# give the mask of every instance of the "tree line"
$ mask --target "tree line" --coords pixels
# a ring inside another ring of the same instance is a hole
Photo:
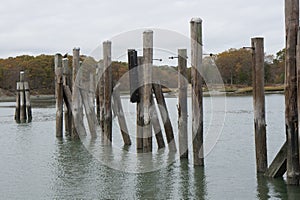
[[[54,66],[54,55],[41,55],[37,56],[21,55],[23,56],[11,57],[4,59],[0,59],[0,88],[15,92],[16,83],[19,79],[19,73],[21,70],[25,71],[25,78],[29,83],[32,93],[37,94],[54,94],[55,81]],[[216,55],[207,56],[203,58],[203,62],[201,74],[202,74],[206,83],[221,83],[239,85],[252,85],[252,52],[249,50],[241,48],[242,49],[230,49]],[[277,52],[276,55],[265,55],[265,80],[266,84],[284,84],[284,73],[285,51],[284,49]],[[176,88],[178,75],[176,66],[155,66],[153,69],[153,77],[167,87]],[[119,80],[122,76],[121,87],[125,90],[129,88],[128,63],[115,61],[112,64],[113,76],[113,80]],[[191,71],[188,67],[188,81],[191,82]],[[68,56],[70,68],[71,68],[72,56]],[[81,59],[82,61],[86,58],[82,55]]]

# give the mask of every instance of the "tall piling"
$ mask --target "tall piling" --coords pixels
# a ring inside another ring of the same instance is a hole
[[[300,172],[299,165],[299,157],[298,134],[298,120],[297,97],[297,78],[296,57],[296,53],[297,35],[299,24],[299,0],[285,0],[285,17],[286,39],[286,52],[285,75],[285,115],[287,147],[287,184],[292,185],[299,185],[299,176]]]
[[[264,38],[251,38],[252,50],[252,71],[253,93],[254,119],[255,138],[256,156],[256,167],[258,173],[264,173],[267,169],[268,166],[267,161],[267,150],[266,131],[265,108],[265,103],[264,80]]]
[[[16,98],[16,104],[15,115],[15,119],[17,123],[22,123],[31,122],[32,120],[32,115],[30,97],[30,93],[29,86],[28,82],[25,82],[25,73],[26,72],[22,71],[20,73],[20,80],[17,84],[16,89],[17,87]]]
[[[199,166],[204,166],[204,156],[203,133],[203,101],[202,82],[201,69],[203,49],[202,38],[202,20],[199,18],[194,18],[190,21],[191,41],[191,62],[192,68],[191,72],[192,78],[192,129],[193,151],[194,165]]]
[[[16,96],[16,102],[15,115],[15,119],[17,123],[20,123],[20,92],[19,92],[21,88],[20,86],[20,82],[17,82],[16,89],[17,89]]]
[[[25,123],[27,119],[26,108],[25,94],[24,79],[24,71],[21,71],[20,74],[20,92],[19,90],[20,94],[20,121],[21,123]]]
[[[63,84],[62,77],[63,73],[62,68],[62,55],[60,54],[56,54],[55,57],[55,73],[56,77],[55,82],[55,88],[56,106],[56,137],[62,137],[63,135]]]
[[[143,98],[143,122],[144,120],[143,127],[143,148],[144,152],[151,152],[152,150],[152,130],[150,116],[151,97],[152,93],[152,77],[153,55],[153,31],[151,30],[147,30],[143,32],[143,66],[144,70],[143,71],[143,96],[140,98]]]
[[[19,90],[20,94],[20,121],[21,123],[25,123],[27,119],[26,108],[25,92],[24,81],[25,78],[23,77],[25,76],[24,71],[21,71],[20,74],[20,92]]]
[[[297,74],[297,105],[299,105],[297,108],[298,108],[298,114],[300,113],[300,26],[298,29],[298,34],[297,38],[298,37],[297,41],[296,56]],[[300,137],[298,137],[298,141],[299,149],[299,163],[300,161]],[[299,127],[299,123],[300,125],[300,118],[298,115],[298,125]],[[299,134],[298,136],[300,135],[299,131],[300,131],[298,127],[298,134]]]
[[[65,135],[70,135],[71,137],[72,123],[72,110],[69,108],[68,107],[66,101],[64,104],[64,112],[65,130]],[[71,75],[69,67],[69,62],[68,58],[64,58],[62,61],[63,75],[63,87],[69,87],[70,85],[71,79]]]
[[[143,148],[143,117],[142,119],[143,113],[143,98],[139,98],[139,101],[137,101],[136,114],[136,120],[137,124],[136,129],[136,142],[137,152],[142,152]],[[143,58],[142,56],[138,56],[137,59],[138,64],[137,71],[138,77],[139,75],[138,82],[138,86],[142,86],[143,85],[142,81],[143,83]],[[139,97],[143,97],[143,87],[139,87],[138,90],[138,95]]]
[[[24,86],[25,98],[26,105],[27,117],[27,122],[31,122],[32,120],[32,111],[31,106],[30,95],[30,91],[28,82],[24,82]]]
[[[100,134],[103,139],[104,137],[104,106],[105,108],[104,101],[104,71],[103,60],[98,63],[98,84],[99,104],[99,115],[98,113],[100,128],[101,128],[101,132]]]
[[[79,90],[77,86],[76,85],[76,79],[77,73],[80,67],[80,48],[74,48],[73,50],[72,69],[72,102],[73,106],[72,110],[73,118],[72,129],[71,134],[72,138],[79,138],[79,134],[78,131],[80,131],[76,129],[77,126],[78,128],[83,121],[82,110],[82,102],[80,96]],[[76,123],[76,127],[75,125]]]
[[[111,41],[106,41],[104,42],[103,43],[103,52],[104,72],[104,134],[103,143],[107,145],[110,145],[112,141],[112,111],[111,107],[112,87],[112,68],[111,63],[112,65],[111,56]]]
[[[187,50],[185,49],[179,49],[178,52],[178,126],[179,148],[179,154],[181,158],[188,158],[188,131],[187,120],[188,116],[187,105],[187,90],[188,86],[187,71]]]

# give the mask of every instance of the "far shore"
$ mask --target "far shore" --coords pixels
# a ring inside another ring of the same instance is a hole
[[[217,85],[219,86],[212,86],[204,87],[203,90],[203,96],[220,96],[224,95],[231,96],[252,95],[253,88],[248,86],[238,86],[234,85],[230,86],[231,85],[223,86]],[[45,102],[54,103],[55,101],[55,95],[48,94],[50,95],[31,95],[31,101],[34,102]],[[268,94],[284,93],[284,85],[274,85],[270,86],[265,86],[265,93]],[[3,92],[4,90],[0,93],[0,102],[14,102],[16,98],[14,94],[6,92]],[[170,98],[178,96],[178,90],[177,88],[169,89],[164,88],[164,93],[166,98]],[[121,95],[124,97],[128,96],[129,98],[129,91],[121,91]],[[191,85],[189,85],[188,90],[188,96],[191,96]]]

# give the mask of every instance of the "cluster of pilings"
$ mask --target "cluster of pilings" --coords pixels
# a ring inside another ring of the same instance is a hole
[[[274,178],[281,177],[286,173],[287,179],[287,184],[292,185],[299,185],[300,176],[299,143],[299,119],[298,115],[300,112],[300,39],[299,16],[299,0],[285,0],[285,23],[286,31],[285,72],[285,117],[286,141],[268,168],[267,156],[266,135],[265,106],[264,93],[264,61],[263,38],[256,38],[252,39],[253,59],[253,81],[254,113],[255,135],[257,172],[260,173],[264,173],[266,176]]]
[[[65,112],[65,130],[66,134],[76,138],[81,135],[86,135],[86,129],[83,122],[83,108],[84,106],[90,134],[92,137],[96,137],[97,121],[101,130],[100,136],[103,144],[111,145],[112,141],[112,113],[117,116],[123,139],[125,145],[131,145],[132,143],[123,110],[119,91],[119,87],[112,78],[111,42],[106,40],[103,44],[103,59],[97,62],[91,58],[87,57],[84,62],[80,65],[79,49],[73,49],[73,55],[72,68],[69,68],[68,59],[56,53],[55,60],[56,88],[56,137],[63,137],[63,112]],[[153,152],[153,133],[159,149],[168,146],[170,151],[177,151],[173,130],[161,84],[153,81],[152,77],[153,55],[153,30],[147,30],[143,32],[143,55],[138,57],[136,49],[128,49],[128,58],[131,96],[130,101],[136,104],[137,117],[136,134],[136,144],[137,152]],[[203,146],[203,121],[202,78],[200,74],[200,68],[202,61],[202,19],[195,18],[191,20],[190,24],[191,28],[191,49],[192,81],[193,96],[192,103],[193,107],[192,120],[192,129],[194,165],[204,165]],[[178,129],[179,153],[181,158],[188,158],[188,132],[187,91],[188,86],[187,77],[187,49],[178,49],[178,81],[179,89],[178,112]],[[163,124],[163,128],[160,125],[159,115]],[[165,133],[165,138],[163,135],[163,129]],[[165,142],[164,137],[167,141],[167,146]],[[80,78],[76,77],[80,73]],[[96,103],[96,112],[94,108]]]
[[[25,73],[26,72],[22,71],[20,73],[20,80],[21,81],[17,82],[16,104],[15,115],[15,119],[17,123],[24,123],[28,122],[28,123],[32,121],[32,115],[30,97],[30,93],[29,86],[28,82],[25,81]]]

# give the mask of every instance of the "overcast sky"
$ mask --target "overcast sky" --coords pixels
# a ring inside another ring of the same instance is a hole
[[[121,37],[134,30],[159,29],[166,33],[173,33],[188,38],[190,34],[189,29],[189,21],[194,17],[200,17],[203,21],[203,33],[204,53],[219,53],[230,48],[240,48],[244,46],[250,46],[250,38],[260,36],[265,38],[265,51],[269,54],[274,54],[284,47],[284,0],[253,0],[249,1],[241,0],[151,0],[144,1],[140,0],[50,0],[10,0],[1,2],[0,9],[0,54],[1,58],[26,54],[34,55],[72,52],[73,47],[80,47],[82,53],[88,55],[98,47],[103,41],[124,38],[129,42],[133,35],[140,41],[142,36],[134,34]],[[171,51],[176,52],[176,45],[172,46],[173,42],[169,41]],[[154,31],[155,46],[160,36]],[[162,39],[168,38],[167,34]]]

